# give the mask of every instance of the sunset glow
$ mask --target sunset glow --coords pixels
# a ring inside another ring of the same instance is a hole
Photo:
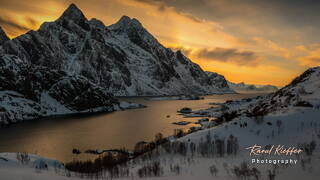
[[[70,1],[66,0],[51,0],[47,1],[33,0],[20,1],[16,0],[6,1],[0,0],[0,25],[12,39],[30,30],[36,30],[44,21],[53,21],[58,18],[70,3],[75,3],[89,19],[94,17],[101,20],[107,25],[113,24],[124,15],[137,19],[165,46],[175,50],[180,49],[195,62],[199,64],[204,70],[221,73],[229,80],[233,82],[243,82],[257,84],[270,84],[281,86],[288,84],[293,78],[308,68],[320,64],[320,35],[316,36],[319,25],[312,20],[314,8],[307,5],[300,12],[310,12],[303,17],[311,20],[307,21],[294,13],[280,14],[287,11],[283,4],[274,0],[258,3],[250,0],[238,1],[238,5],[226,0],[215,1],[205,0],[195,1],[187,0],[187,2],[176,0],[96,0],[87,1],[83,0]],[[296,10],[299,3],[290,7],[292,11]],[[270,3],[276,8],[270,8]]]

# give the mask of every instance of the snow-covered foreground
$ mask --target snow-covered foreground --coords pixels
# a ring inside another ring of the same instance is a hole
[[[46,179],[50,180],[61,179],[75,179],[73,178],[68,178],[65,176],[59,175],[64,172],[64,168],[62,164],[57,161],[44,158],[34,155],[28,155],[28,159],[24,160],[21,160],[16,153],[0,153],[0,179],[3,180],[42,180]],[[22,153],[20,157],[24,155],[22,155]]]
[[[150,154],[130,161],[127,166],[129,173],[120,179],[139,179],[141,175],[143,167],[152,167],[155,162],[159,162],[161,173],[156,177],[147,175],[146,179],[204,179],[238,179],[236,174],[235,167],[239,167],[243,162],[247,163],[249,169],[256,168],[260,179],[269,179],[269,169],[271,174],[275,173],[275,179],[299,179],[304,178],[312,180],[320,176],[320,153],[319,149],[320,125],[316,118],[320,116],[320,112],[318,109],[302,108],[297,108],[288,113],[277,113],[256,119],[244,117],[240,117],[222,125],[216,127],[203,130],[190,134],[181,138],[172,140],[171,152],[168,152],[168,148],[159,147]],[[63,167],[59,162],[42,158],[32,155],[29,163],[24,165],[16,160],[16,154],[12,153],[0,153],[0,179],[62,179],[67,179],[67,174]],[[283,145],[287,147],[305,148],[304,143],[310,144],[313,140],[317,146],[311,156],[304,152],[298,156],[294,155],[290,156],[266,155],[262,156],[250,156],[249,152],[246,148],[255,144],[263,146],[268,145]],[[214,144],[219,140],[225,141],[225,147],[231,134],[238,140],[238,150],[236,154],[232,153],[228,155],[226,147],[223,157],[219,155],[217,148]],[[282,164],[280,161],[275,164],[271,163],[263,164],[251,163],[252,159],[285,160],[297,160],[296,164],[289,161],[288,164]],[[175,142],[182,142],[187,148],[185,155],[182,150],[175,147]],[[49,168],[40,170],[35,167],[40,164],[47,164]],[[193,155],[191,148],[194,142],[196,149]],[[254,176],[247,173],[248,179],[254,179]],[[246,123],[246,127],[242,126]]]
[[[320,175],[320,124],[319,120],[320,114],[319,86],[320,67],[310,69],[297,78],[290,84],[275,93],[262,97],[227,102],[217,107],[190,113],[194,115],[200,115],[212,119],[202,123],[202,130],[189,129],[194,132],[187,135],[176,133],[174,137],[170,137],[168,142],[157,147],[153,150],[109,171],[98,173],[90,177],[103,178],[137,179],[141,178],[162,180],[199,179],[203,180],[216,179],[226,180],[231,179],[264,179],[268,180],[281,179],[301,180],[299,179],[317,180]],[[56,162],[33,156],[34,160],[24,165],[16,161],[14,154],[0,154],[0,179],[20,179],[31,180],[48,176],[53,179],[63,179],[69,174],[73,177],[88,177],[74,173],[70,173],[60,166],[59,170],[53,170],[52,162]],[[260,146],[261,151],[253,151],[252,157],[249,147]],[[35,163],[48,168],[40,171],[35,169]]]
[[[267,179],[275,173],[275,179],[299,179],[304,178],[312,180],[320,176],[320,155],[318,146],[320,137],[320,123],[316,118],[320,116],[320,112],[318,109],[302,108],[297,108],[290,113],[282,114],[284,113],[268,115],[263,118],[253,119],[254,118],[241,117],[217,127],[207,129],[190,134],[177,140],[185,143],[189,151],[185,156],[178,153],[167,153],[163,151],[158,158],[153,159],[142,162],[138,160],[134,169],[138,171],[139,168],[152,164],[152,162],[158,161],[163,169],[162,177],[154,179],[214,179],[213,176],[217,179],[238,179],[235,167],[239,167],[244,161],[248,165],[248,169],[256,168],[260,173],[259,179]],[[303,149],[303,153],[299,155],[285,156],[287,155],[270,155],[250,156],[247,148],[255,144],[265,147],[267,145],[283,145],[287,148],[292,147]],[[239,150],[236,155],[232,154],[228,155],[227,148],[223,156],[217,154],[217,147],[211,142],[218,140],[223,140],[226,146],[230,135],[234,136],[238,140]],[[316,147],[311,156],[307,154],[305,147],[309,147],[311,142],[315,142]],[[190,148],[195,142],[197,151],[193,157]],[[252,159],[259,160],[263,160],[268,159],[268,163],[252,163]],[[245,178],[251,179],[255,179],[253,175],[248,173]],[[210,168],[214,170],[212,175]],[[270,165],[269,160],[273,160]],[[283,163],[278,160],[284,160]],[[244,179],[246,176],[240,176]]]

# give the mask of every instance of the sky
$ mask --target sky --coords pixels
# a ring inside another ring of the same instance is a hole
[[[11,38],[18,36],[30,30],[37,30],[43,22],[56,20],[71,3],[75,4],[81,9],[88,19],[95,18],[103,21],[106,26],[117,22],[124,15],[138,19],[148,31],[152,34],[165,46],[176,50],[180,49],[191,59],[205,70],[220,73],[233,82],[242,82],[254,84],[270,84],[278,86],[283,86],[289,83],[295,77],[310,67],[319,66],[320,62],[320,11],[320,1],[316,0],[89,0],[23,0],[0,0],[0,25]]]

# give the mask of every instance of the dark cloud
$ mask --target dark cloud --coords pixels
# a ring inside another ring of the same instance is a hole
[[[244,66],[256,66],[259,62],[262,59],[253,52],[249,51],[240,51],[236,49],[228,48],[216,48],[214,49],[201,49],[201,50],[197,52],[197,57],[215,61],[233,63],[237,65]]]
[[[318,0],[133,0],[140,2],[158,6],[163,6],[166,8],[173,8],[177,13],[190,15],[193,19],[219,22],[227,29],[225,30],[234,34],[234,35],[255,36],[268,36],[268,38],[281,39],[284,41],[291,41],[293,36],[298,37],[305,41],[312,41],[313,39],[320,40],[318,37],[320,25],[319,17],[320,1]]]
[[[45,2],[54,2],[54,0],[49,0],[45,1],[41,0],[18,0],[20,1],[14,0],[0,0],[0,11],[1,13],[1,9],[9,10],[9,9],[17,12],[21,12],[38,13],[43,15],[46,14],[46,15],[55,13],[54,12],[54,9],[51,8],[42,4]],[[63,1],[55,1],[58,3],[63,3],[67,4],[68,2],[69,4],[71,3],[65,0]]]
[[[151,5],[157,6],[159,11],[164,12],[165,12],[167,8],[171,8],[173,10],[178,14],[187,18],[195,22],[200,23],[204,22],[204,19],[199,18],[193,15],[186,11],[182,11],[178,8],[175,6],[168,4],[169,2],[165,0],[133,0],[135,1],[148,4]],[[196,2],[200,3],[204,0],[199,0]],[[192,2],[194,1],[189,1]],[[188,1],[190,0],[186,0]]]
[[[265,17],[263,18],[271,17],[271,19],[275,15],[279,18],[289,20],[288,23],[308,23],[313,22],[319,24],[318,18],[319,18],[320,0],[252,0],[134,0],[136,1],[154,5],[169,7],[173,8],[180,12],[192,14],[199,18],[204,19],[210,18],[215,19],[226,19],[232,17],[242,18],[243,16],[247,21],[254,20],[262,20],[258,18]],[[251,15],[259,15],[258,17]]]

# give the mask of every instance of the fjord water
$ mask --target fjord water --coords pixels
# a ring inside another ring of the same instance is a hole
[[[66,162],[75,159],[84,159],[93,157],[85,154],[77,155],[72,155],[72,148],[80,149],[82,152],[89,149],[112,149],[125,147],[132,150],[136,142],[153,140],[155,134],[160,132],[167,136],[172,134],[174,129],[181,128],[187,128],[195,124],[190,124],[186,126],[173,125],[172,123],[182,120],[196,122],[199,118],[184,118],[176,112],[183,107],[189,107],[195,110],[203,109],[211,107],[208,103],[215,102],[219,103],[231,100],[252,97],[260,94],[226,94],[224,95],[215,95],[205,96],[203,100],[163,100],[153,101],[143,97],[135,98],[121,98],[121,100],[129,101],[143,104],[149,106],[146,108],[129,110],[91,116],[60,118],[52,118],[33,121],[20,123],[5,127],[0,128],[0,152],[25,152],[32,153]]]

